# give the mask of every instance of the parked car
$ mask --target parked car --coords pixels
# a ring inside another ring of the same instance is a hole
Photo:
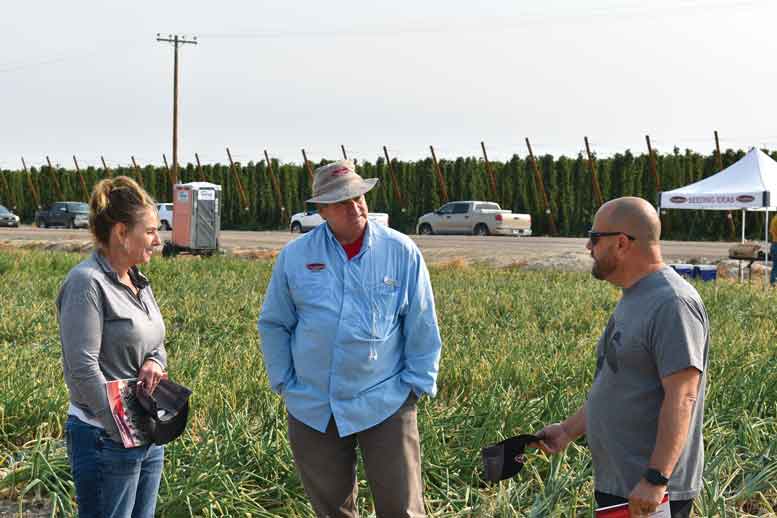
[[[309,211],[297,213],[291,217],[290,226],[290,231],[293,233],[302,233],[307,232],[324,222],[324,219],[320,216],[316,210],[309,210]],[[378,223],[389,227],[389,216],[385,213],[368,213],[368,218],[370,222]]]
[[[478,201],[458,201],[445,204],[436,211],[423,215],[418,219],[417,228],[417,234],[463,234],[486,235],[508,235],[527,236],[531,235],[531,216],[527,214],[515,214],[508,210],[502,210],[497,203]]]
[[[160,224],[160,228],[163,230],[172,230],[173,218],[173,203],[158,203],[157,207]]]
[[[13,213],[3,205],[0,205],[0,226],[13,227],[18,227],[20,219],[17,215]]]
[[[45,228],[52,226],[60,226],[68,228],[88,228],[89,225],[88,218],[89,209],[87,204],[82,202],[56,202],[48,209],[37,211],[35,215],[35,223],[38,227]]]

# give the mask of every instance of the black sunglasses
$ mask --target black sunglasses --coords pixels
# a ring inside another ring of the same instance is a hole
[[[605,232],[601,232],[589,230],[588,233],[589,240],[590,240],[592,245],[597,245],[599,238],[604,237],[611,236],[622,235],[626,236],[629,240],[633,241],[637,238],[624,232],[617,231]]]

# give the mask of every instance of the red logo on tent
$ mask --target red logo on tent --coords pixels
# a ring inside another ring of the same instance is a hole
[[[749,203],[754,201],[755,197],[751,195],[741,195],[736,197],[736,201],[743,203]]]
[[[321,271],[325,269],[326,265],[322,263],[310,263],[305,266],[311,271],[315,271],[313,272]]]
[[[670,201],[673,203],[685,203],[688,201],[686,197],[682,196],[674,196],[670,198]]]

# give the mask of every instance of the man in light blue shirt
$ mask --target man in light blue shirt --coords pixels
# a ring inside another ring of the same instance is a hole
[[[290,243],[279,253],[258,321],[264,359],[272,389],[284,398],[288,412],[289,438],[296,464],[307,494],[318,517],[356,517],[356,446],[358,442],[379,517],[424,517],[419,440],[416,417],[416,400],[423,395],[435,396],[441,345],[430,278],[420,251],[408,237],[389,228],[368,221],[368,209],[363,195],[377,184],[377,179],[362,179],[355,171],[353,162],[345,160],[316,169],[311,203],[316,203],[326,223]]]

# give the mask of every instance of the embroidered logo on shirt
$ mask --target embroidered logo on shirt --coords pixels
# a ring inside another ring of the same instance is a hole
[[[307,263],[306,266],[308,270],[313,271],[315,272],[324,270],[326,267],[326,265],[322,263]]]

